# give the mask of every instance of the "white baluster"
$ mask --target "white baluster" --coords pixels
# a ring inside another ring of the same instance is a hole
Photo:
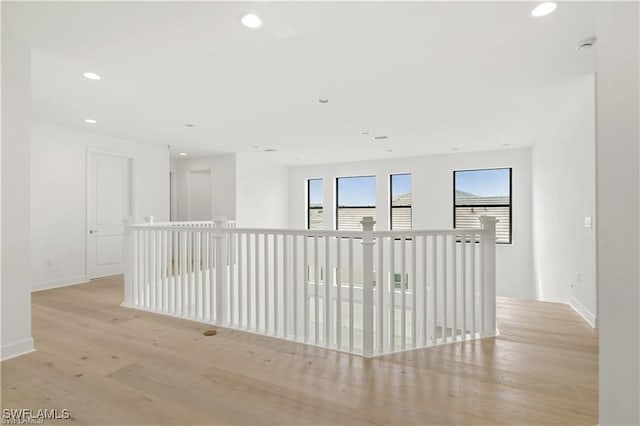
[[[309,309],[309,304],[310,304],[308,292],[309,282],[310,277],[309,274],[309,267],[308,250],[309,238],[305,235],[303,238],[303,273],[304,277],[303,282],[303,311],[304,319],[303,323],[304,331],[303,329],[304,341],[306,344],[309,340],[309,336],[310,332],[309,327],[310,318]]]
[[[179,251],[178,254],[178,271],[179,269],[177,292],[177,311],[180,316],[186,316],[185,308],[186,300],[185,298],[186,292],[185,288],[186,284],[186,276],[185,272],[186,266],[186,233],[181,230],[177,231],[178,247]]]
[[[208,279],[207,284],[208,294],[207,298],[208,304],[208,322],[215,323],[215,319],[217,315],[215,311],[216,304],[215,279],[215,267],[216,251],[215,244],[216,240],[213,225],[209,225],[207,234],[208,248]]]
[[[320,281],[319,272],[320,268],[319,263],[319,250],[318,237],[314,235],[314,322],[314,340],[316,345],[320,344],[319,343],[319,285]]]
[[[156,311],[157,284],[157,277],[156,270],[157,272],[156,253],[157,249],[156,236],[156,232],[153,230],[149,230],[150,238],[150,290],[151,288],[150,297],[150,309]]]
[[[412,242],[411,269],[411,280],[407,283],[411,282],[410,288],[411,288],[412,299],[411,320],[411,344],[414,349],[417,345],[417,281],[417,242],[417,236],[414,236]]]
[[[401,294],[401,337],[401,349],[405,351],[406,345],[406,291],[405,287],[406,271],[406,240],[404,236],[399,239],[401,246],[401,276],[400,280]]]
[[[385,326],[385,314],[386,310],[385,301],[386,285],[384,277],[384,247],[385,237],[379,236],[376,241],[377,245],[378,257],[376,290],[378,299],[376,313],[377,324],[376,331],[376,348],[378,353],[384,352]]]
[[[235,271],[236,257],[236,238],[237,234],[233,233],[227,233],[228,242],[229,250],[228,260],[229,268],[229,301],[228,306],[229,324],[233,326],[235,319],[235,302],[237,290],[236,287],[236,275]]]
[[[466,280],[467,266],[466,262],[467,240],[467,235],[463,233],[462,237],[461,250],[461,256],[460,260],[461,264],[461,286],[462,322],[462,331],[461,336],[463,340],[466,340],[468,336],[467,335],[467,301]]]
[[[471,328],[472,338],[476,339],[476,313],[477,309],[476,282],[476,258],[475,254],[476,246],[476,234],[471,234],[470,255],[470,266],[471,270],[470,275],[471,307]]]
[[[433,290],[432,295],[433,314],[432,335],[432,344],[436,344],[437,340],[438,306],[438,294],[437,290],[438,286],[438,275],[437,268],[438,264],[437,259],[437,249],[438,247],[437,240],[438,242],[437,235],[434,234],[431,238],[431,242],[432,250],[431,248],[432,260],[432,282],[431,286]]]
[[[279,285],[278,280],[278,242],[279,236],[276,232],[273,235],[273,316],[274,320],[273,331],[273,335],[278,335],[279,320],[279,305],[278,300],[279,294],[278,289]]]
[[[458,245],[456,241],[458,236],[454,235],[452,237],[452,301],[453,319],[452,332],[453,342],[457,341],[457,307],[458,303],[457,290],[457,274],[458,270],[457,263],[457,259]]]
[[[187,238],[187,255],[186,259],[187,265],[187,283],[186,287],[187,293],[186,299],[187,305],[187,312],[188,318],[194,318],[195,314],[195,297],[194,293],[195,289],[195,275],[194,252],[194,232],[190,230],[186,232]]]
[[[179,235],[177,231],[174,230],[170,231],[172,245],[171,256],[170,260],[171,280],[171,314],[177,314],[177,303],[178,293],[177,289],[178,269],[178,237]]]
[[[134,248],[132,231],[130,227],[132,224],[132,217],[126,217],[123,222],[124,227],[123,238],[123,247],[122,251],[123,255],[124,285],[124,295],[123,306],[130,307],[134,306],[134,288],[135,278],[134,265],[137,259],[135,259],[136,254]]]
[[[442,336],[443,342],[448,341],[448,308],[447,304],[448,288],[448,265],[447,261],[448,241],[448,235],[444,234],[443,236],[443,246],[442,250],[443,256],[443,298],[443,319]]]
[[[251,264],[251,234],[247,232],[246,237],[246,300],[246,313],[247,317],[246,326],[247,330],[251,329],[252,320],[251,311]]]
[[[336,334],[336,339],[337,349],[341,351],[342,345],[342,304],[341,289],[342,285],[341,276],[341,250],[342,240],[339,236],[335,239],[336,243],[336,277],[335,281],[336,287],[336,328],[335,326]]]
[[[255,317],[255,330],[258,331],[260,330],[260,324],[261,320],[260,313],[260,247],[259,243],[260,241],[260,237],[258,233],[254,233],[255,265],[255,278],[254,282],[255,300],[254,306],[255,312],[254,319]]]
[[[331,329],[331,276],[330,253],[331,237],[325,236],[324,240],[325,244],[325,263],[324,284],[325,288],[324,303],[324,338],[325,346],[329,346],[331,343],[331,337],[330,333]]]
[[[353,238],[349,236],[348,250],[349,248],[349,351],[352,352],[354,351],[354,261],[353,242]]]
[[[392,235],[389,239],[389,289],[389,322],[388,339],[388,347],[391,352],[395,351],[395,279],[395,239]]]
[[[238,233],[236,239],[237,237],[237,250],[238,254],[237,258],[238,260],[237,265],[238,275],[237,294],[238,292],[237,302],[238,322],[238,326],[242,329],[244,325],[243,304],[244,306],[243,293],[243,275],[244,261],[243,244],[242,242],[243,238],[241,233]]]
[[[269,269],[269,234],[265,233],[263,242],[264,256],[264,286],[263,284],[264,292],[264,321],[265,333],[271,334],[270,328],[269,313],[270,311],[269,306],[270,302],[269,291],[269,276],[270,278]]]
[[[169,253],[168,244],[169,244],[168,237],[168,233],[165,229],[161,231],[162,237],[162,260],[161,265],[162,285],[163,289],[162,298],[163,300],[162,309],[165,313],[169,311],[169,282],[168,259],[168,251]]]
[[[142,264],[141,260],[141,256],[139,242],[139,238],[140,232],[137,230],[132,230],[131,234],[133,242],[133,277],[132,281],[134,294],[133,306],[137,307],[141,307],[141,298],[140,300],[141,286],[140,273]]]
[[[427,278],[427,261],[428,257],[427,250],[427,238],[426,234],[422,239],[422,276],[423,280],[420,286],[422,289],[422,321],[423,325],[422,334],[422,345],[425,346],[427,345],[428,332],[428,301],[429,303],[428,292],[429,288]]]
[[[203,295],[202,272],[201,261],[202,263],[202,234],[199,230],[194,233],[194,261],[195,289],[194,295],[195,299],[194,302],[197,319],[202,320],[203,316]]]
[[[292,326],[293,332],[293,339],[297,340],[299,336],[298,331],[298,324],[302,321],[298,318],[299,312],[299,308],[298,291],[299,283],[298,260],[298,236],[293,234],[293,276],[292,280],[293,290],[293,322]]]

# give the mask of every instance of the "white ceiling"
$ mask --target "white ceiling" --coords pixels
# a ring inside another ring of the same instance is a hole
[[[425,154],[501,149],[532,145],[564,101],[563,87],[594,69],[594,51],[578,52],[574,46],[579,40],[595,35],[594,2],[561,3],[556,12],[544,18],[529,17],[534,2],[350,2],[267,2],[251,3],[229,2],[19,2],[2,2],[3,33],[32,47],[33,116],[36,120],[139,141],[172,146],[173,153],[184,151],[196,155],[278,149],[263,156],[289,165],[413,156]],[[242,26],[238,20],[246,12],[256,12],[263,20],[263,28],[251,30]],[[85,79],[81,73],[94,70],[104,78],[98,82]],[[92,127],[83,122],[87,116],[99,122]],[[387,141],[373,142],[373,136],[388,135]],[[328,104],[317,103],[322,96],[331,99]]]

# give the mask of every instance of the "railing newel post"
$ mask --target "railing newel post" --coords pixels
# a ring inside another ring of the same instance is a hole
[[[363,217],[361,222],[363,229],[363,236],[362,240],[363,250],[363,356],[368,357],[372,357],[374,353],[373,334],[374,336],[373,325],[373,304],[374,268],[374,252],[373,247],[375,243],[373,236],[373,227],[376,222],[372,217]]]
[[[133,234],[130,227],[133,223],[133,218],[129,216],[126,216],[123,221],[124,228],[123,237],[123,262],[124,284],[124,298],[123,305],[129,307],[134,306],[134,280],[137,278],[133,276],[133,262],[138,260],[133,258]]]
[[[480,216],[479,220],[485,233],[482,238],[482,247],[484,264],[483,267],[484,275],[483,280],[484,282],[482,299],[483,303],[484,327],[482,331],[484,337],[496,336],[496,224],[499,220],[492,216]]]
[[[219,324],[223,325],[227,324],[228,301],[227,292],[227,248],[226,234],[223,230],[228,221],[226,217],[214,217],[213,221],[214,223],[215,266],[216,284],[216,319]]]

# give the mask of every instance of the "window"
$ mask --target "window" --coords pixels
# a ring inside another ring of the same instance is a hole
[[[411,174],[396,174],[390,176],[390,196],[391,194],[390,222],[392,230],[408,230],[412,229],[412,197]]]
[[[480,228],[479,217],[484,215],[496,217],[499,221],[497,225],[496,236],[498,243],[510,244],[512,240],[511,168],[454,171],[454,228]]]
[[[309,179],[307,182],[307,229],[324,229],[323,201],[323,179]]]
[[[344,177],[336,179],[337,206],[336,217],[336,228],[339,230],[354,231],[358,231],[362,230],[361,221],[363,217],[370,216],[375,217],[375,201],[376,197],[375,180],[375,176],[363,176],[359,177]]]

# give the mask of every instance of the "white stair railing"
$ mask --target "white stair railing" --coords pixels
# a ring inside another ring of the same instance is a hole
[[[222,218],[206,223],[150,223],[128,226],[125,241],[125,306],[287,339],[362,355],[367,357],[404,350],[495,335],[495,217],[482,217],[482,229],[387,231],[373,231],[374,220],[368,216],[362,220],[363,232],[236,228]]]

